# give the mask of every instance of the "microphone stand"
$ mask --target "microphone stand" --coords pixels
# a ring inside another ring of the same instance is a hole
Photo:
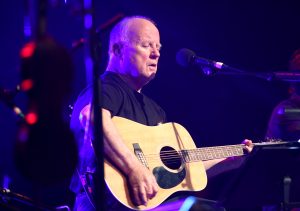
[[[103,146],[102,116],[101,108],[102,106],[101,99],[102,101],[101,92],[101,81],[99,77],[97,72],[99,68],[100,61],[99,60],[100,57],[97,52],[97,42],[95,26],[94,9],[95,0],[84,0],[84,20],[86,32],[87,32],[86,37],[87,42],[85,42],[85,56],[86,72],[87,82],[93,82],[93,96],[91,110],[89,120],[88,122],[90,122],[92,114],[94,118],[93,133],[94,137],[92,140],[93,149],[96,157],[96,170],[94,178],[93,176],[95,187],[95,207],[97,211],[101,211],[105,209],[104,202],[105,202],[104,189],[105,189],[104,182],[104,169]]]
[[[242,70],[237,68],[231,67],[220,62],[213,62],[212,64],[206,65],[198,64],[202,70],[204,74],[209,76],[212,75],[218,75],[216,74],[223,75],[244,76],[253,76],[259,78],[261,78],[268,81],[275,81],[275,80],[291,82],[300,82],[300,69],[299,72],[250,72]]]
[[[85,47],[85,56],[86,72],[87,84],[93,82],[93,94],[92,105],[90,110],[90,114],[88,121],[88,125],[85,129],[85,134],[89,133],[89,127],[91,122],[92,116],[94,117],[93,134],[94,138],[91,143],[96,157],[96,161],[97,165],[95,175],[93,178],[95,183],[95,192],[94,199],[96,199],[94,202],[96,210],[104,210],[105,195],[103,190],[105,189],[104,176],[104,168],[103,147],[102,115],[101,111],[102,107],[101,86],[101,81],[99,77],[97,71],[99,70],[101,54],[101,43],[97,41],[100,33],[109,29],[117,22],[124,17],[124,13],[119,13],[114,16],[107,21],[96,28],[95,28],[94,24],[93,3],[91,5],[85,4],[85,19],[92,17],[91,21],[91,25],[85,25],[86,31],[86,36],[72,42],[71,53],[74,53],[75,51],[83,46]],[[84,139],[88,138],[86,135]]]
[[[124,17],[124,14],[120,13],[118,13],[107,21],[99,26],[95,29],[95,34],[98,35],[102,32],[103,32],[109,29],[117,22]],[[87,42],[87,39],[82,37],[72,42],[71,52],[74,52],[81,47]]]

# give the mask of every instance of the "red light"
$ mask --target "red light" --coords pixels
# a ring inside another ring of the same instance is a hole
[[[28,58],[32,56],[35,50],[36,46],[37,45],[33,42],[28,42],[30,43],[24,44],[26,45],[22,48],[20,54],[22,59],[23,58]]]
[[[36,123],[38,119],[38,115],[36,113],[32,112],[31,112],[27,114],[25,118],[26,122],[31,125],[35,124]]]
[[[31,79],[26,79],[22,81],[20,87],[21,85],[21,90],[23,91],[27,91],[31,89],[33,86],[33,80]]]

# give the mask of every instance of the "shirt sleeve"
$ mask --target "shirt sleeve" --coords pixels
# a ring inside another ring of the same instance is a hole
[[[109,110],[111,112],[112,116],[115,116],[119,111],[123,105],[124,101],[122,92],[119,88],[109,84],[103,84],[102,89],[102,99],[103,97],[102,104],[102,108]]]

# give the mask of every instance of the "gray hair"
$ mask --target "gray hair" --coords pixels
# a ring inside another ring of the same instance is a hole
[[[131,21],[137,19],[142,19],[147,20],[156,25],[154,21],[151,19],[147,17],[143,16],[131,16],[123,18],[119,23],[118,23],[114,26],[110,33],[109,51],[108,51],[110,59],[113,53],[113,48],[114,44],[128,41],[129,40],[128,35],[128,26]]]

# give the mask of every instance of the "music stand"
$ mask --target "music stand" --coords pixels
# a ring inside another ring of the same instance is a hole
[[[285,211],[292,207],[300,206],[300,142],[291,142],[287,143],[270,145],[263,145],[255,146],[252,152],[246,159],[246,161],[233,177],[232,179],[221,193],[220,201],[227,210],[253,210],[268,205],[274,205],[281,206]]]

